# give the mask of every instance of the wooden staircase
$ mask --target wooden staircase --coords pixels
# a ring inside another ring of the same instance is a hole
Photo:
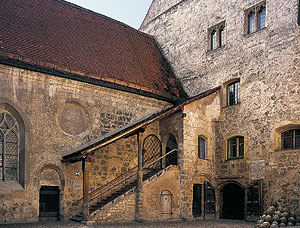
[[[89,213],[92,214],[96,211],[100,209],[107,204],[111,202],[120,196],[124,194],[130,190],[136,187],[137,183],[137,177],[136,179],[129,183],[125,185],[114,191],[111,191],[111,193],[101,199],[97,202],[93,204],[89,207]],[[143,175],[143,181],[147,180],[154,175],[160,171],[162,169],[154,169],[150,171],[147,174]],[[79,213],[69,219],[75,221],[79,222],[83,221],[83,217],[82,212]]]
[[[95,212],[124,194],[129,191],[134,189],[137,185],[137,174],[138,168],[137,166],[119,176],[113,180],[95,190],[95,191],[89,193],[89,214],[92,216],[94,212]],[[163,160],[166,164],[170,164],[165,160],[171,157],[169,156],[176,153],[177,149],[171,151],[152,162],[151,162],[144,166],[143,171],[143,182],[149,179],[156,174],[162,170],[162,162]],[[84,221],[83,220],[82,210],[77,212],[77,214],[69,219],[75,221],[80,222]],[[73,206],[77,206],[82,204],[82,199],[81,199],[73,203]]]

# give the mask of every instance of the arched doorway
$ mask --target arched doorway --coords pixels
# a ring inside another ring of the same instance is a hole
[[[244,216],[245,208],[245,190],[239,185],[235,183],[228,183],[222,188],[221,193],[223,205],[222,206],[222,218],[225,219],[233,219],[244,220],[245,214]]]
[[[173,150],[174,149],[178,149],[178,145],[176,139],[173,135],[171,135],[168,140],[166,146],[166,153],[167,153]],[[178,157],[177,152],[178,151],[174,152],[166,156],[166,167],[170,165],[177,165],[178,163]]]

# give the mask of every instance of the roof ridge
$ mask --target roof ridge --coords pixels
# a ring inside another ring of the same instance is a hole
[[[151,38],[155,39],[154,38],[153,36],[139,30],[132,27],[133,26],[128,25],[125,23],[118,20],[105,15],[94,11],[83,7],[79,5],[72,3],[66,0],[51,0],[54,1],[60,2],[66,5],[68,5],[77,9],[83,11],[94,14],[94,15],[103,17],[107,19],[117,23],[128,28],[129,29],[133,30],[141,35]]]

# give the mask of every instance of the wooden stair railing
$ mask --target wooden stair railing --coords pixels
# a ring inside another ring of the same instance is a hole
[[[89,193],[89,205],[93,206],[94,205],[101,201],[106,199],[111,196],[115,193],[123,188],[126,188],[126,186],[134,184],[135,185],[137,180],[137,176],[138,166],[136,166],[131,169],[123,173],[122,174],[111,181],[101,186],[97,189]],[[180,150],[178,149],[174,149],[169,152],[153,161],[147,164],[143,167],[143,176],[151,175],[152,174],[156,173],[162,169],[161,164],[163,159],[164,159],[169,155],[178,151]],[[73,203],[73,206],[78,206],[82,203],[83,199],[81,198]],[[161,162],[159,168],[154,170],[154,169],[150,167],[152,166],[160,162]],[[81,210],[81,206],[77,211],[78,214],[82,209]],[[135,186],[132,186],[132,188],[135,187]]]

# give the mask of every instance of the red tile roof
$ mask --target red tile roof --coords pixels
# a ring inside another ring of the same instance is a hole
[[[176,88],[174,75],[168,63],[161,53],[153,37],[138,31],[120,22],[102,15],[61,0],[0,0],[0,56],[9,53],[9,57],[20,59],[25,62],[56,68],[91,77],[129,87],[137,88],[161,96],[172,98],[178,98],[180,89]]]

